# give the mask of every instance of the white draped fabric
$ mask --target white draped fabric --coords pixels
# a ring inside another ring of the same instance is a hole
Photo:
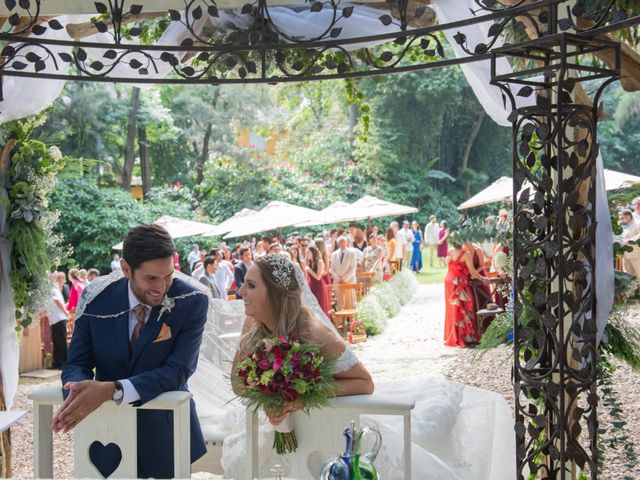
[[[5,189],[2,173],[0,173],[0,373],[2,377],[4,394],[7,410],[11,409],[18,382],[18,339],[15,329],[15,309],[10,279],[10,265],[8,235],[8,213],[2,202],[7,199],[7,193]]]

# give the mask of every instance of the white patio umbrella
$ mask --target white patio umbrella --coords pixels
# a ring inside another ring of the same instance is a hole
[[[353,220],[369,218],[376,218],[380,217],[405,215],[418,212],[418,208],[403,205],[383,200],[373,196],[367,195],[361,198],[352,204],[355,216],[354,216]]]
[[[258,213],[256,210],[245,208],[243,208],[232,216],[217,225],[213,231],[203,234],[203,236],[212,236],[219,235],[233,231],[234,229],[241,228],[245,225],[250,222],[254,215]]]
[[[510,177],[501,177],[490,185],[461,204],[456,209],[462,210],[478,206],[504,201],[511,201],[513,193],[513,179]],[[608,169],[604,169],[605,189],[609,191],[623,188],[627,188],[635,184],[640,184],[640,177]],[[527,188],[527,183],[524,183],[523,188]]]
[[[168,231],[172,238],[178,238],[201,235],[215,230],[218,226],[209,224],[167,216],[162,216],[153,223],[164,227]],[[115,250],[121,250],[124,243],[120,242],[111,248]]]
[[[282,201],[273,201],[251,217],[251,222],[246,222],[232,231],[226,234],[224,238],[231,238],[250,235],[256,233],[268,231],[295,225],[301,222],[309,220],[317,216],[319,212],[315,210],[290,204]]]
[[[605,186],[606,190],[615,190],[623,188],[628,188],[635,184],[640,184],[640,176],[637,176],[616,171],[607,169],[603,169],[604,173],[605,181]]]
[[[344,222],[353,220],[353,209],[352,205],[342,201],[337,201],[320,211],[316,217],[310,220],[296,224],[298,226],[312,226]]]
[[[513,194],[513,178],[509,177],[503,176],[484,189],[477,193],[457,207],[458,210],[462,210],[478,206],[504,201],[511,201]]]

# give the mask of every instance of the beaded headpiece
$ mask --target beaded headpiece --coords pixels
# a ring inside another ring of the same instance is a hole
[[[269,254],[265,256],[267,262],[272,268],[272,274],[277,284],[288,289],[292,287],[293,268],[293,264],[285,255],[279,254]]]

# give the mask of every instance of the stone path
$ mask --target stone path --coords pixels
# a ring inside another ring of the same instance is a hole
[[[444,369],[461,354],[458,349],[443,346],[443,327],[444,321],[443,284],[431,284],[429,285],[419,285],[411,302],[401,308],[400,312],[390,320],[384,332],[356,346],[355,350],[359,358],[372,374],[375,381],[385,381],[406,378],[416,378],[433,376],[442,378]]]

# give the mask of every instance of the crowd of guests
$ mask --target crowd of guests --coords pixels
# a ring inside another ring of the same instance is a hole
[[[404,268],[409,268],[416,272],[422,269],[422,251],[425,246],[435,253],[438,246],[446,245],[448,230],[445,222],[432,234],[433,226],[427,226],[424,235],[418,223],[405,220],[400,228],[399,222],[391,222],[383,233],[378,226],[372,225],[365,229],[354,223],[350,224],[348,229],[334,229],[325,231],[318,235],[293,233],[285,237],[265,237],[236,244],[233,248],[225,244],[207,251],[201,250],[196,243],[188,254],[187,259],[192,276],[208,287],[215,298],[225,298],[232,294],[239,298],[238,291],[243,284],[246,272],[254,259],[269,253],[285,254],[298,264],[323,311],[327,314],[332,306],[328,286],[332,285],[337,291],[337,285],[355,283],[357,272],[370,272],[373,282],[379,282],[389,278],[393,273]],[[340,309],[341,298],[336,295],[336,300]],[[432,215],[430,225],[434,224],[436,219]]]

